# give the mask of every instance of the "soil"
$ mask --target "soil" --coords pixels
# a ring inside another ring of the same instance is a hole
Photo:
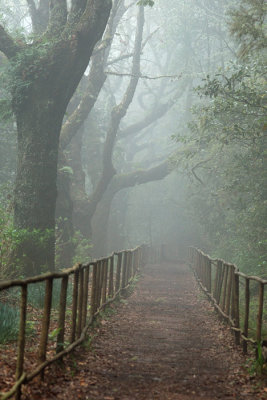
[[[249,374],[244,366],[246,361],[239,348],[235,348],[233,336],[228,328],[220,322],[212,307],[198,287],[192,273],[186,265],[170,263],[164,263],[160,265],[148,265],[130,297],[121,301],[119,305],[112,305],[114,312],[107,318],[102,318],[92,333],[91,343],[77,349],[73,355],[64,359],[63,364],[54,366],[47,370],[45,381],[40,383],[39,378],[24,388],[22,398],[29,400],[59,399],[118,400],[193,400],[202,398],[206,400],[223,399],[267,399],[267,389],[264,384]]]

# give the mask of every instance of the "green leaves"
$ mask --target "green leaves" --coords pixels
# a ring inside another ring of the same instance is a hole
[[[266,153],[267,143],[266,128],[267,124],[266,111],[267,107],[266,96],[266,64],[260,47],[253,46],[253,51],[248,46],[245,58],[230,62],[226,65],[224,70],[220,70],[213,76],[207,75],[202,84],[195,88],[200,100],[193,110],[193,118],[189,125],[190,131],[179,135],[175,139],[181,143],[179,150],[181,164],[192,181],[192,186],[188,188],[188,205],[196,221],[200,223],[216,256],[232,260],[244,271],[267,278],[266,263],[267,246],[266,231],[267,210],[266,201],[267,162]],[[256,0],[245,0],[246,6],[252,16],[253,5],[260,2]],[[260,14],[255,12],[252,20],[254,27]],[[244,46],[248,45],[245,37],[240,30],[239,40],[244,39]],[[259,27],[262,22],[258,20]]]

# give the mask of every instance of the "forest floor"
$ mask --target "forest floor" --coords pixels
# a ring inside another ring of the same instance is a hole
[[[62,365],[52,366],[46,373],[45,381],[41,383],[37,380],[23,389],[23,399],[32,400],[56,399],[111,400],[193,400],[202,398],[206,400],[219,399],[267,399],[267,384],[250,374],[245,366],[246,360],[239,349],[235,347],[233,337],[228,328],[220,322],[212,307],[198,287],[192,274],[187,266],[168,263],[160,265],[147,265],[131,296],[112,306],[109,315],[100,320],[92,333],[91,341],[79,348],[70,356],[65,358]]]

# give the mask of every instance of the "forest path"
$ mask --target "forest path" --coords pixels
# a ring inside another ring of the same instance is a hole
[[[42,399],[135,400],[164,399],[190,400],[202,398],[206,400],[219,399],[264,399],[266,393],[255,389],[243,367],[245,360],[238,350],[234,349],[233,339],[228,329],[219,323],[213,309],[198,288],[192,273],[187,266],[167,263],[160,265],[147,265],[145,270],[132,295],[116,307],[117,312],[107,319],[103,319],[96,331],[91,350],[80,348],[75,353],[79,355],[72,364],[70,358],[64,362],[69,367],[61,372],[51,369],[47,374],[46,382],[41,386],[34,384],[29,393],[24,399]]]

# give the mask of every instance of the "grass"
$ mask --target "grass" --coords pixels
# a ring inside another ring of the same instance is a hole
[[[28,304],[37,309],[42,309],[44,305],[45,289],[45,282],[39,282],[41,283],[30,284],[28,287]],[[55,279],[53,283],[52,307],[53,309],[57,309],[58,308],[60,299],[61,281],[60,279]],[[72,285],[70,281],[68,285],[67,300],[67,305],[70,305],[72,301]]]
[[[19,328],[19,311],[17,307],[8,304],[0,303],[0,344],[4,344],[11,341],[16,340]]]

